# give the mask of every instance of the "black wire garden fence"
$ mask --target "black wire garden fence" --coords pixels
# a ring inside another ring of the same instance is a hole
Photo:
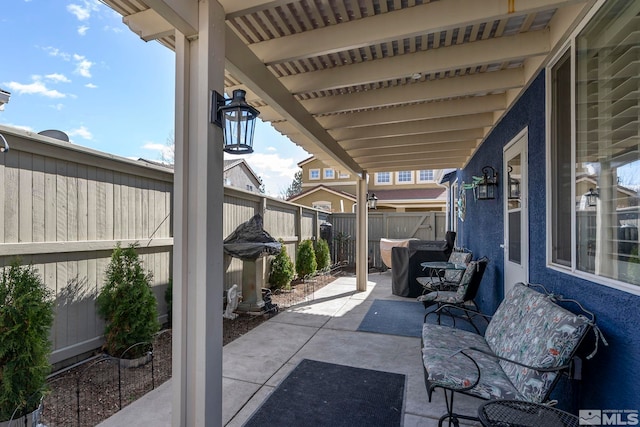
[[[53,374],[48,381],[49,391],[43,401],[41,423],[48,427],[77,427],[94,426],[164,382],[171,377],[171,330],[158,333],[153,343],[139,343],[129,348],[122,354],[122,358],[115,358],[103,354],[90,359],[69,369]],[[125,359],[127,354],[144,349],[144,355],[136,359]]]

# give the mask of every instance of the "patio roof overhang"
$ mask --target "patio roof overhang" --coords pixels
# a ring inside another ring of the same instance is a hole
[[[174,386],[172,422],[177,426],[222,425],[222,348],[221,323],[223,280],[222,222],[218,219],[223,215],[222,152],[215,146],[222,141],[222,130],[209,124],[209,91],[225,86],[227,94],[238,88],[247,90],[248,99],[277,130],[331,167],[357,174],[356,291],[367,291],[367,172],[464,167],[491,130],[528,85],[595,0],[325,0],[101,0],[122,15],[125,23],[144,40],[155,40],[176,51],[176,164],[174,205]]]
[[[260,110],[262,118],[295,143],[330,166],[353,173],[415,169],[462,168],[486,136],[537,73],[567,33],[593,2],[584,0],[439,0],[358,0],[323,1],[300,0],[218,0],[226,14],[226,56],[225,91],[229,94],[235,89],[246,89],[248,101]],[[175,48],[174,28],[189,38],[197,34],[198,1],[173,0],[102,0],[122,15],[125,23],[145,41],[156,40],[171,49]]]

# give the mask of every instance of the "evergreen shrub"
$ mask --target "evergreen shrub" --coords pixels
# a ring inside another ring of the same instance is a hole
[[[0,280],[0,421],[18,418],[33,411],[38,407],[46,386],[46,378],[50,371],[49,357],[51,346],[49,339],[49,331],[53,322],[53,302],[52,293],[45,285],[33,266],[21,266],[19,260],[15,260],[9,266],[4,268]]]
[[[152,276],[150,272],[145,272],[142,267],[142,262],[137,254],[135,244],[122,249],[119,243],[112,253],[111,260],[106,270],[106,281],[97,298],[96,303],[100,315],[106,320],[105,331],[105,351],[113,357],[122,357],[124,352],[137,343],[152,342],[155,333],[159,330],[159,323],[157,317],[157,303],[150,284]],[[123,357],[130,358],[136,358],[142,356],[145,352],[145,346],[136,346]]]
[[[299,278],[302,279],[306,276],[314,273],[317,269],[317,263],[312,241],[310,240],[305,240],[299,245],[296,258],[296,272]]]
[[[288,255],[284,242],[280,240],[282,247],[281,252],[278,254],[271,260],[270,267],[269,283],[271,284],[272,289],[290,289],[290,284],[294,277],[294,268],[293,263]]]

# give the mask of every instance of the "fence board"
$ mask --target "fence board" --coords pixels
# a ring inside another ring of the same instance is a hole
[[[396,239],[413,237],[424,240],[444,240],[445,234],[446,212],[414,212],[408,213],[384,212],[368,212],[368,256],[370,265],[379,268],[384,268],[380,255],[380,238],[387,238]],[[353,265],[355,261],[356,222],[354,213],[333,213],[328,220],[332,225],[332,232],[333,236],[331,250],[333,263],[343,259]],[[342,240],[340,236],[345,236]]]
[[[51,333],[53,349],[51,363],[57,363],[92,350],[101,344],[104,322],[96,313],[95,297],[103,284],[112,248],[120,241],[124,245],[139,241],[144,268],[153,271],[152,284],[161,316],[167,312],[163,296],[172,271],[172,221],[173,175],[170,170],[141,164],[129,160],[103,156],[80,147],[41,141],[39,136],[22,136],[8,133],[12,150],[0,157],[0,177],[3,181],[0,191],[0,265],[6,265],[14,255],[22,255],[24,263],[31,262],[36,266],[45,283],[56,295],[55,318]],[[290,257],[294,262],[298,243],[305,238],[317,238],[319,211],[226,186],[224,201],[224,238],[257,213],[263,213],[265,230],[273,236],[284,240]],[[225,287],[242,283],[242,261],[230,258],[226,260]]]

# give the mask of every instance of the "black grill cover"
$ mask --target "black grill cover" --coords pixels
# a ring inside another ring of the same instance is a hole
[[[261,256],[272,255],[277,255],[281,250],[281,243],[276,240],[263,229],[263,220],[261,214],[257,214],[248,221],[238,226],[224,241],[224,250],[228,255],[245,260],[255,260]]]
[[[416,297],[422,294],[422,287],[415,278],[427,275],[427,273],[422,271],[421,263],[429,261],[447,261],[453,249],[453,239],[448,235],[446,241],[437,241],[415,240],[410,241],[408,247],[392,247],[392,294],[405,297]]]

